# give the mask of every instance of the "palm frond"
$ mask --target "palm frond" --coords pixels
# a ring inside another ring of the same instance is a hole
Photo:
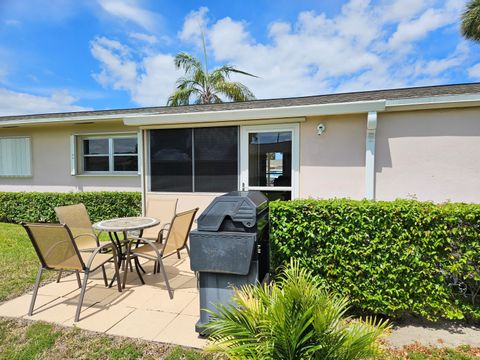
[[[210,312],[213,319],[206,327],[211,333],[212,345],[207,349],[221,353],[232,359],[338,359],[349,360],[374,357],[378,349],[377,341],[388,327],[388,323],[369,318],[363,320],[353,320],[345,317],[345,313],[348,308],[348,303],[346,299],[325,290],[319,278],[300,266],[298,261],[292,261],[282,272],[277,281],[267,285],[248,285],[235,290],[233,305],[225,306],[219,305],[216,312]]]
[[[167,102],[167,106],[175,106],[188,105],[190,102],[190,98],[198,92],[195,88],[177,88],[177,90],[169,97]]]
[[[239,70],[230,65],[225,65],[215,69],[211,72],[208,70],[205,45],[204,43],[205,61],[205,69],[202,65],[201,61],[188,53],[182,52],[176,55],[174,59],[175,68],[183,70],[185,75],[179,78],[176,83],[176,90],[169,98],[167,104],[169,106],[187,105],[192,101],[197,104],[210,103],[222,103],[224,98],[230,101],[244,101],[256,99],[250,89],[241,83],[228,81],[232,73],[255,77],[255,75]]]
[[[461,18],[461,30],[462,34],[465,38],[470,39],[476,41],[480,41],[480,0],[471,0],[466,6],[466,8]]]
[[[198,59],[187,53],[183,52],[181,52],[176,55],[174,59],[174,63],[176,68],[179,69],[183,69],[185,72],[187,74],[198,69],[202,69],[202,67],[201,63]]]
[[[231,65],[226,64],[214,70],[212,73],[220,73],[227,78],[229,78],[231,73],[235,73],[252,77],[258,78],[258,76],[252,74],[241,70],[237,69]]]
[[[224,81],[222,82],[213,83],[212,86],[216,93],[220,93],[228,99],[232,101],[240,102],[245,101],[254,100],[255,97],[252,91],[247,87],[241,83],[237,82]]]

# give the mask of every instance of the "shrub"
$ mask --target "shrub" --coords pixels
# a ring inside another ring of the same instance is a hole
[[[77,192],[73,193],[9,192],[0,192],[0,221],[17,223],[22,222],[38,222],[40,221],[53,222],[57,221],[54,209],[57,206],[84,203],[89,213],[92,222],[103,220],[107,218],[131,216],[139,215],[141,211],[141,194],[137,192]]]
[[[272,264],[273,270],[293,257],[299,259],[301,264],[323,278],[333,290],[348,297],[355,308],[364,312],[382,314],[392,317],[398,317],[405,313],[409,313],[431,319],[442,317],[450,319],[461,319],[466,316],[480,319],[479,295],[480,285],[480,205],[447,203],[441,205],[410,200],[399,200],[390,202],[359,201],[336,199],[332,200],[302,200],[287,202],[273,202],[270,206]]]
[[[236,290],[233,300],[234,305],[217,305],[218,314],[211,312],[213,319],[206,327],[214,341],[209,350],[225,354],[232,359],[355,359],[371,358],[377,351],[377,340],[387,327],[387,323],[370,318],[365,321],[344,317],[348,308],[346,298],[334,295],[323,289],[320,279],[307,270],[300,267],[298,261],[292,261],[281,273],[277,281],[267,285],[248,285]]]

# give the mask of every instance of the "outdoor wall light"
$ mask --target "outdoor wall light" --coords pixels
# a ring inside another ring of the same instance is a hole
[[[317,125],[317,135],[322,135],[326,130],[326,126],[322,123],[321,123]]]

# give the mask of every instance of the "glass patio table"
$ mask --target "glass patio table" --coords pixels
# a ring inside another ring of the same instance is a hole
[[[126,255],[123,251],[123,246],[129,246],[130,239],[128,237],[128,232],[134,231],[138,231],[140,232],[139,236],[140,238],[144,229],[153,227],[158,225],[161,223],[158,219],[150,217],[125,217],[123,218],[117,218],[101,221],[93,224],[93,228],[99,231],[103,231],[108,233],[111,241],[116,246],[118,255],[119,266],[121,266],[124,271],[128,271],[128,264],[125,265]],[[140,279],[144,283],[139,268],[145,272],[136,258],[135,259],[135,267]],[[123,239],[119,239],[118,233],[123,233]],[[115,280],[115,276],[110,283],[110,288]]]

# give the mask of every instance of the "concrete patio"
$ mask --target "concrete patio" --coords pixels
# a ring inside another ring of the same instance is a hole
[[[126,287],[120,294],[115,285],[111,288],[106,288],[100,271],[93,272],[89,280],[79,322],[74,323],[74,315],[80,291],[74,274],[64,277],[60,283],[53,282],[41,287],[39,291],[33,316],[27,316],[28,309],[31,299],[31,292],[0,305],[0,316],[44,321],[69,326],[73,326],[92,331],[191,347],[202,348],[206,345],[206,340],[199,337],[195,331],[195,324],[199,317],[199,300],[194,273],[190,269],[189,259],[185,251],[180,259],[173,255],[164,261],[172,289],[174,290],[174,298],[170,299],[161,274],[153,274],[153,262],[147,262],[143,266],[148,273],[144,275],[145,285],[141,284],[135,272],[130,272]],[[112,277],[112,269],[108,269],[108,277]]]

